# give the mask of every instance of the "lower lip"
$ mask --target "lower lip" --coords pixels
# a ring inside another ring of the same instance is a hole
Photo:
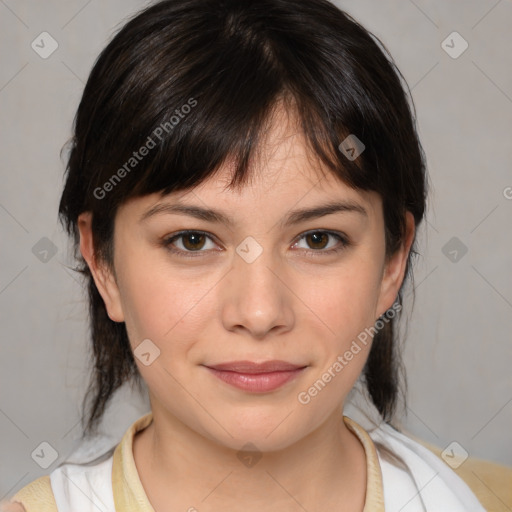
[[[229,371],[223,371],[207,367],[216,377],[225,382],[244,391],[255,392],[268,392],[279,388],[299,375],[305,368],[301,368],[294,370],[270,372],[269,373],[247,374]]]

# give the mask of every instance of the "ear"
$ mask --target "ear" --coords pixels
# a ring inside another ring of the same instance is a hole
[[[98,290],[103,299],[109,318],[116,322],[124,322],[124,315],[122,309],[119,290],[116,282],[111,270],[105,262],[99,260],[95,252],[92,230],[92,212],[84,212],[78,216],[78,227],[80,235],[80,251],[90,270]]]
[[[412,243],[414,239],[415,229],[415,223],[414,218],[411,212],[406,211],[406,231],[405,238],[400,248],[386,261],[382,277],[381,286],[377,309],[379,317],[386,312],[393,304],[397,296],[405,276],[405,272],[407,261]]]

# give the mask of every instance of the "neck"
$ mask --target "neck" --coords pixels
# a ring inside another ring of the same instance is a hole
[[[347,428],[340,413],[333,414],[322,425],[298,442],[281,450],[262,453],[241,453],[226,447],[193,431],[177,419],[153,409],[153,422],[134,438],[134,458],[142,484],[151,503],[156,512],[163,512],[167,510],[199,510],[203,512],[222,509],[235,510],[242,509],[246,512],[273,510],[293,511],[304,509],[310,512],[332,508],[340,511],[340,503],[346,510],[363,511],[366,485],[366,460],[363,448],[356,436]]]

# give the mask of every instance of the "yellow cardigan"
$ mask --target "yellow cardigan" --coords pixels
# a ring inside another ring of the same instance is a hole
[[[133,440],[135,433],[147,426],[153,420],[150,412],[138,420],[130,427],[114,450],[112,470],[112,488],[116,510],[126,512],[154,512],[140,481],[133,457]],[[455,471],[468,485],[488,512],[510,512],[512,501],[512,469],[496,464],[481,460],[469,458]],[[375,445],[367,432],[350,418],[344,417],[346,425],[360,440],[364,448],[367,461],[367,486],[364,512],[384,512],[384,505],[381,470]],[[26,512],[59,512],[53,495],[49,474],[35,480],[24,487],[11,498],[11,502],[20,502],[25,508]],[[439,448],[423,444],[437,455],[442,452]]]

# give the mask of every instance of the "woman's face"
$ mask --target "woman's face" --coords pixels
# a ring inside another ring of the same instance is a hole
[[[195,189],[163,196],[156,194],[128,201],[119,210],[115,219],[114,264],[116,279],[101,280],[103,266],[93,272],[112,320],[125,322],[137,365],[149,389],[153,411],[174,419],[206,437],[237,450],[249,441],[262,450],[281,449],[303,438],[338,413],[346,397],[363,368],[370,348],[371,338],[364,345],[361,335],[393,304],[402,280],[408,247],[386,263],[382,203],[377,193],[355,191],[321,168],[307,156],[304,139],[281,115],[274,121],[251,183],[238,192],[223,189],[232,171],[228,166],[221,168],[219,174]],[[257,368],[229,363],[244,361],[258,363],[278,360],[298,369],[285,371],[282,367]],[[87,231],[82,225],[82,251],[86,256]],[[181,237],[176,234],[184,230],[193,232]],[[212,369],[226,363],[224,371]]]

